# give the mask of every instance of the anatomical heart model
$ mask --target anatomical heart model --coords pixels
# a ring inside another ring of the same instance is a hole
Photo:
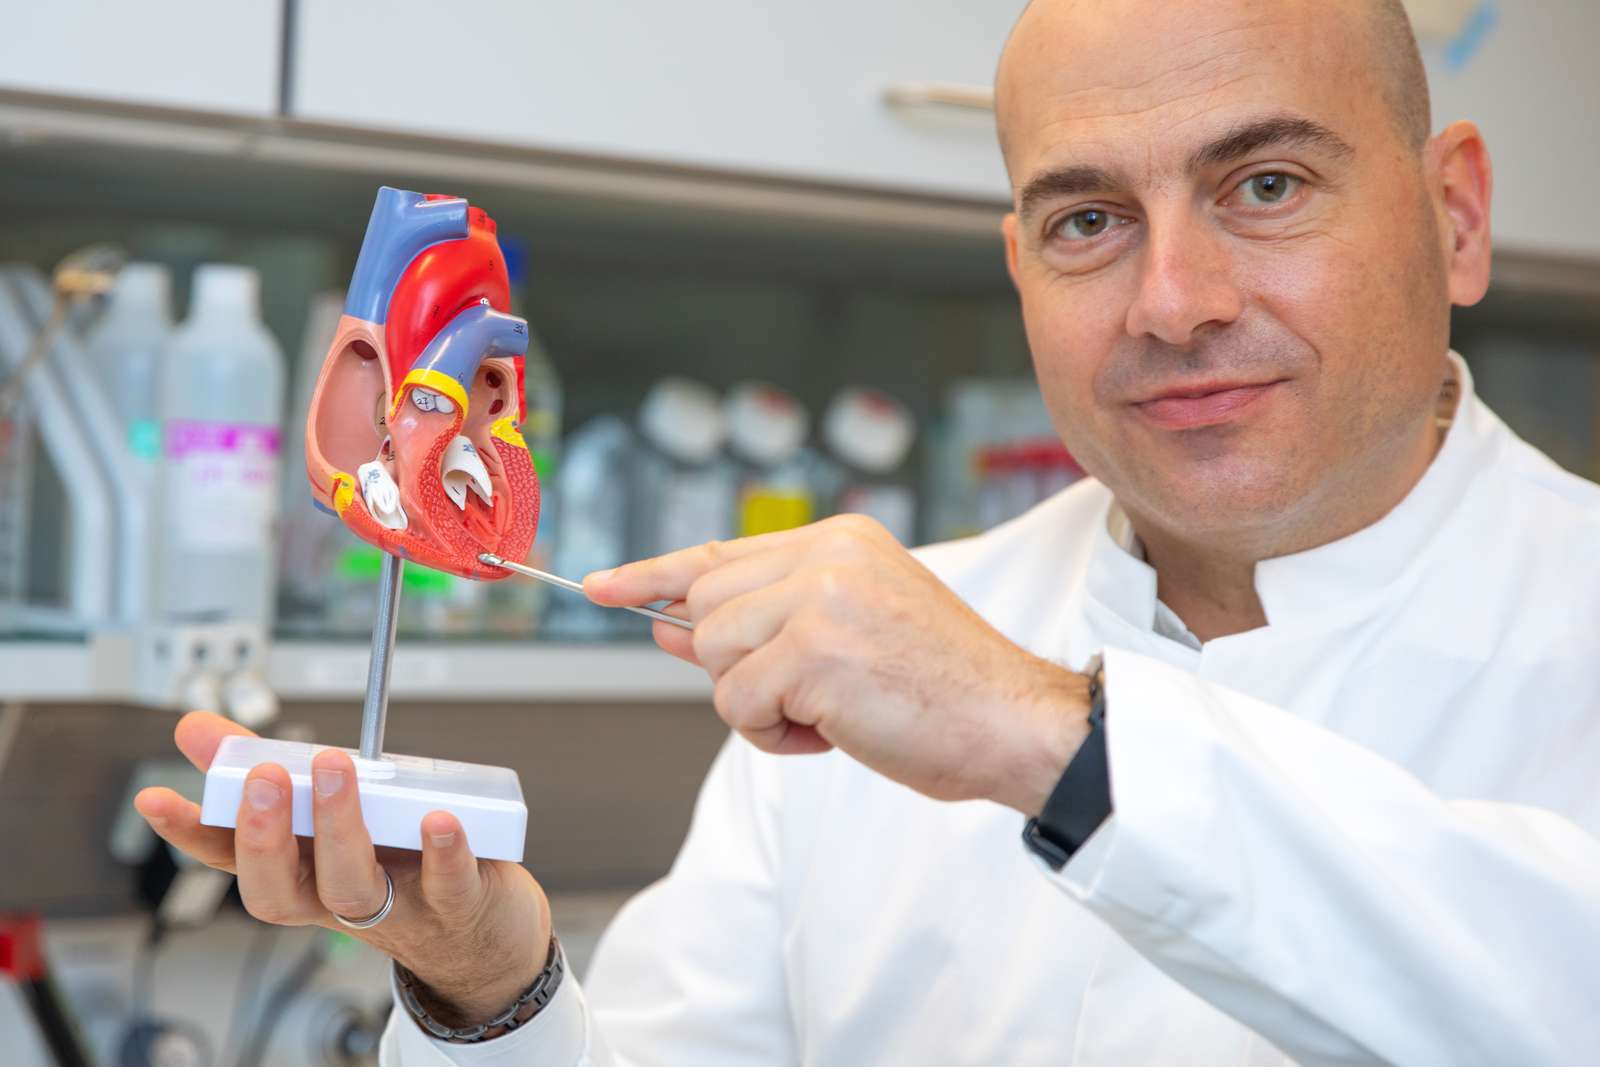
[[[508,279],[492,219],[463,200],[383,188],[378,195],[339,325],[316,388],[306,431],[307,470],[314,497],[363,539],[399,557],[469,578],[504,578],[509,572],[477,561],[486,552],[519,562],[527,556],[538,524],[539,490],[531,458],[520,434],[523,361],[528,339],[526,322],[508,314]]]
[[[523,361],[529,337],[525,321],[508,314],[508,278],[492,218],[463,199],[384,188],[378,192],[338,326],[319,377],[306,428],[307,471],[314,499],[363,539],[385,551],[359,750],[349,750],[357,769],[363,816],[375,844],[420,850],[420,821],[430,810],[449,810],[459,817],[478,857],[521,861],[527,815],[517,776],[508,769],[385,754],[382,745],[402,560],[474,579],[504,579],[510,572],[479,561],[483,553],[517,562],[528,557],[537,527],[540,494],[532,460],[521,435]],[[282,763],[292,780],[295,834],[311,836],[310,765],[318,745],[231,736],[221,745],[207,775],[202,822],[233,827],[246,774],[262,762]]]

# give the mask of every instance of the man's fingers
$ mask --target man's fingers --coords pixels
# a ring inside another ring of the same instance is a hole
[[[174,847],[205,864],[229,873],[235,873],[234,831],[226,828],[204,826],[200,822],[200,807],[172,790],[162,787],[151,787],[143,790],[135,797],[134,806],[159,836]]]
[[[421,884],[424,899],[435,912],[446,919],[470,914],[480,901],[483,888],[477,861],[473,855],[459,820],[449,812],[435,811],[424,817],[421,828],[422,843]]]
[[[660,648],[670,654],[695,666],[702,666],[694,653],[694,635],[692,630],[657,621],[652,623],[652,637]],[[679,600],[662,609],[669,614],[688,617],[687,605]]]
[[[787,728],[768,751],[776,755],[810,755],[826,753],[833,750],[834,745],[823,737],[815,727],[798,723],[791,720],[787,723]]]
[[[583,581],[585,595],[595,604],[614,607],[647,605],[662,600],[674,601],[685,599],[689,587],[697,578],[726,559],[737,542],[710,542],[654,558],[624,565],[611,570],[591,573]]]
[[[607,606],[640,606],[663,600],[671,601],[684,600],[691,585],[708,571],[749,555],[783,547],[811,536],[812,527],[802,527],[735,540],[705,543],[653,558],[623,565],[612,570],[592,573],[584,578],[584,593],[595,603]]]
[[[314,841],[317,892],[324,906],[333,914],[356,920],[374,914],[381,908],[387,896],[387,885],[362,817],[354,764],[348,755],[336,749],[319,752],[312,761]]]
[[[719,679],[714,690],[713,702],[720,717],[759,749],[776,754],[793,755],[824,752],[832,747],[812,726],[791,721],[786,717],[784,707],[800,672],[805,669],[798,657],[780,639],[768,643],[743,658]]]
[[[256,736],[253,732],[215,713],[204,711],[195,711],[187,714],[180,719],[175,729],[175,739],[177,746],[198,770],[207,771],[222,740],[232,735]]]
[[[662,600],[685,600],[690,587],[706,573],[748,556],[791,547],[817,549],[834,554],[859,551],[865,545],[895,544],[880,524],[859,515],[840,515],[801,527],[734,540],[708,543],[587,575],[584,580],[584,591],[593,602],[606,606],[639,606]]]
[[[793,543],[775,549],[740,556],[707,572],[693,582],[687,594],[689,617],[697,624],[730,601],[781,581],[792,573],[803,562],[804,546]]]
[[[794,612],[804,602],[805,588],[800,578],[786,578],[774,585],[764,586],[738,596],[722,604],[698,622],[692,634],[694,651],[698,662],[716,680],[753,652],[764,646],[781,632]]]
[[[234,836],[239,894],[248,912],[261,921],[285,926],[314,922],[322,913],[312,888],[302,876],[300,848],[292,832],[291,815],[292,784],[288,773],[280,766],[268,763],[254,768],[246,778]]]

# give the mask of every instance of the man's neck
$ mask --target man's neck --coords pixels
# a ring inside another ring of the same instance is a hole
[[[1175,613],[1200,642],[1262,627],[1268,623],[1254,584],[1255,558],[1225,558],[1200,546],[1174,541],[1166,543],[1158,537],[1157,546],[1141,534],[1147,560],[1157,571],[1157,595],[1160,601]]]
[[[1367,493],[1359,508],[1342,507],[1334,514],[1324,513],[1290,527],[1260,530],[1222,538],[1189,539],[1130,513],[1128,517],[1144,549],[1145,558],[1158,574],[1157,596],[1201,642],[1259,628],[1269,622],[1255,586],[1256,566],[1260,561],[1303,552],[1340,540],[1378,522],[1405,498],[1422,478],[1441,446],[1458,398],[1453,373],[1440,399],[1437,419],[1430,419],[1414,445],[1389,466],[1393,473],[1382,493]],[[1381,479],[1364,478],[1356,480],[1368,488],[1382,484]]]

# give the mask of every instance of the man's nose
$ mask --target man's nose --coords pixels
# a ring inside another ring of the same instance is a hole
[[[1126,329],[1134,338],[1153,337],[1172,346],[1187,344],[1208,325],[1226,325],[1237,319],[1242,311],[1242,296],[1233,276],[1233,265],[1226,244],[1227,237],[1210,229],[1203,221],[1186,218],[1151,218],[1147,223],[1149,235],[1141,252],[1138,288],[1128,312]]]

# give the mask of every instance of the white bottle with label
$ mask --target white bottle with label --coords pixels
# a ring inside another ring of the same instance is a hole
[[[153,508],[162,454],[160,408],[164,358],[173,334],[170,273],[158,263],[128,263],[117,277],[108,308],[89,333],[84,344],[100,390],[120,422],[120,434],[123,445],[121,467],[143,507],[126,516],[118,558],[118,573],[144,572],[133,585],[124,580],[124,593],[137,603],[122,604],[124,619],[135,624],[151,619],[155,611],[156,590],[147,577],[158,566],[152,528],[156,521]]]
[[[138,459],[154,461],[160,457],[159,407],[162,384],[162,359],[172,337],[170,272],[159,264],[136,262],[127,264],[118,275],[106,311],[89,332],[85,346],[97,372],[99,385],[120,417],[130,453]]]
[[[174,335],[164,360],[161,496],[155,534],[159,559],[157,596],[165,619],[177,621],[227,618],[270,626],[274,607],[277,507],[284,372],[282,352],[259,318],[259,280],[255,270],[235,265],[205,264],[195,271],[189,316]]]
[[[805,525],[817,518],[820,468],[815,454],[804,448],[810,425],[809,415],[794,396],[776,387],[762,382],[746,382],[731,389],[725,407],[729,436],[729,449],[740,465],[736,533],[743,538]]]
[[[716,394],[703,384],[679,378],[658,380],[647,395],[638,416],[641,441],[631,480],[632,556],[646,558],[709,541],[728,539],[733,533],[735,472],[721,453],[726,437],[726,422]]]
[[[614,567],[629,558],[628,494],[629,470],[635,450],[634,436],[622,419],[604,414],[587,422],[567,439],[555,487],[564,506],[558,516],[552,566],[556,573],[579,579],[591,571]],[[549,602],[544,632],[565,640],[588,640],[609,638],[642,631],[634,615],[596,606],[583,597],[564,593]]]
[[[859,513],[875,519],[908,548],[916,543],[917,501],[906,462],[915,438],[915,424],[909,412],[895,399],[877,390],[855,387],[837,393],[823,415],[822,436],[828,451],[843,467],[844,475],[833,502],[836,513]]]

